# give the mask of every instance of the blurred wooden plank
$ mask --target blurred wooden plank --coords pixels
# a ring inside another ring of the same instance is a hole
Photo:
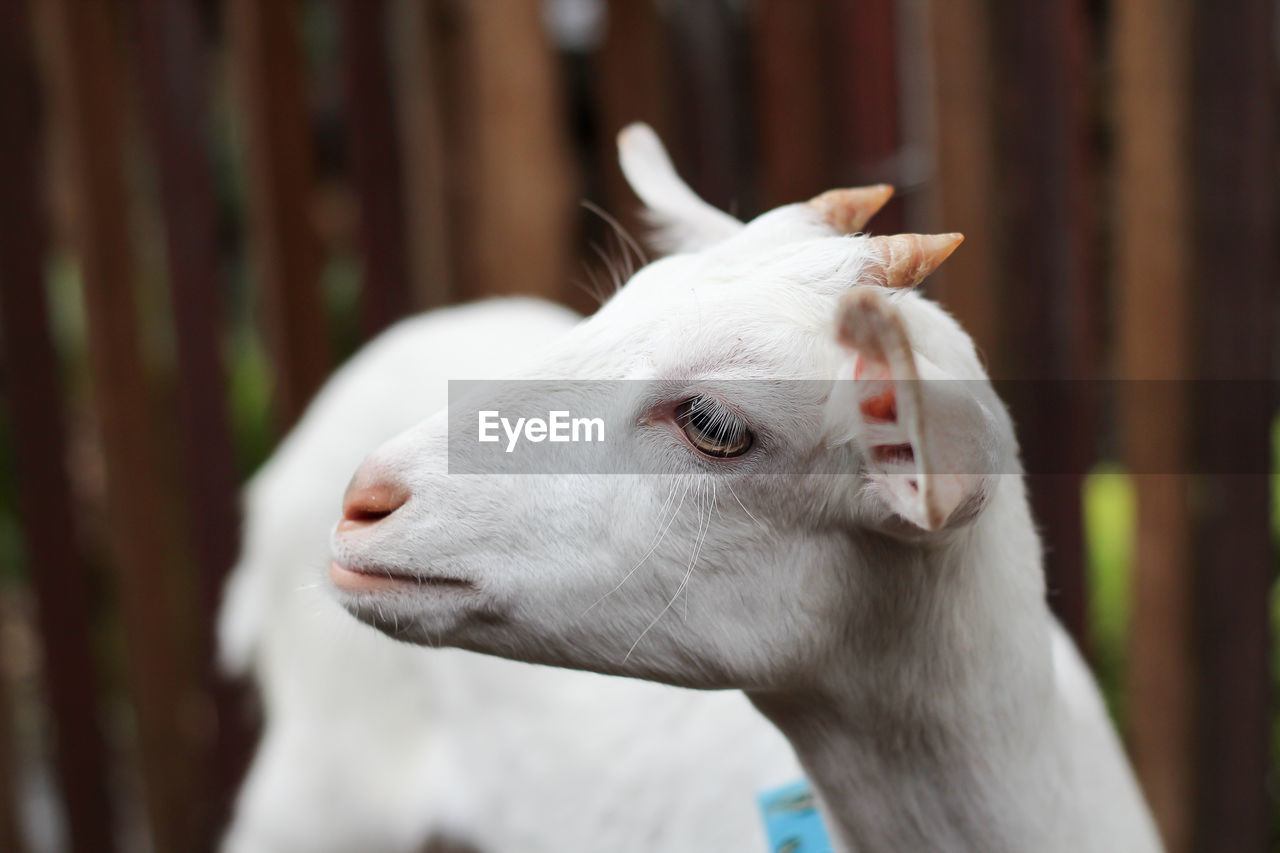
[[[44,279],[47,221],[41,194],[40,116],[27,0],[0,0],[0,154],[6,166],[0,173],[0,352],[10,400],[19,514],[35,592],[45,665],[45,681],[56,740],[54,750],[57,784],[66,813],[71,849],[78,851],[114,850],[105,740],[99,716],[100,703],[90,635],[91,618],[89,569],[77,550],[70,484],[66,470],[67,440],[57,361],[51,339]]]
[[[1099,108],[1094,99],[1094,7],[1086,0],[1066,2],[1058,38],[1062,46],[1067,118],[1065,203],[1071,278],[1054,297],[1067,344],[1058,368],[1064,395],[1071,403],[1071,415],[1064,421],[1067,437],[1040,435],[1039,440],[1054,446],[1044,452],[1065,460],[1067,475],[1050,501],[1058,504],[1044,516],[1055,519],[1059,533],[1049,554],[1048,567],[1052,581],[1056,573],[1063,601],[1057,611],[1087,660],[1092,654],[1083,510],[1085,475],[1098,463],[1103,425],[1103,401],[1099,379],[1110,374],[1104,362],[1104,329],[1107,325],[1107,296],[1103,280],[1101,240],[1102,210],[1099,185],[1098,142],[1094,133]]]
[[[605,37],[594,58],[595,110],[598,117],[598,157],[603,176],[604,196],[603,206],[633,236],[639,239],[646,231],[637,200],[628,187],[617,164],[616,138],[619,131],[632,122],[647,122],[665,141],[672,137],[672,114],[667,33],[655,0],[614,0],[608,4]]]
[[[155,443],[132,294],[134,275],[128,205],[122,172],[121,107],[109,4],[103,0],[54,0],[49,4],[53,37],[54,90],[67,120],[93,390],[105,472],[107,515],[127,646],[150,829],[155,849],[161,853],[189,850],[191,776],[186,741],[174,708],[185,687],[180,678],[170,606],[166,534],[156,519],[163,518],[162,505],[173,497],[166,494],[154,457]]]
[[[1123,458],[1134,476],[1138,504],[1128,676],[1129,739],[1137,772],[1170,853],[1186,853],[1191,849],[1195,791],[1194,742],[1195,682],[1191,518],[1188,485],[1190,431],[1186,380],[1192,373],[1189,307],[1193,233],[1190,226],[1189,131],[1189,7],[1181,0],[1125,0],[1115,6],[1112,56],[1115,69],[1116,187],[1118,238],[1115,251],[1116,308],[1119,368],[1119,405]]]
[[[0,678],[0,849],[14,853],[25,853],[27,846],[19,824],[20,805],[18,795],[19,770],[13,748],[13,731],[9,692],[4,679]],[[3,642],[0,642],[0,653],[4,652]]]
[[[809,198],[829,188],[831,182],[827,153],[829,106],[823,99],[827,81],[822,52],[814,48],[825,43],[826,20],[820,0],[763,0],[752,5],[750,18],[756,116],[758,182],[761,210]]]
[[[691,187],[710,203],[735,215],[750,217],[759,211],[759,205],[746,193],[747,159],[750,126],[746,102],[745,21],[730,0],[707,0],[697,3],[669,4],[666,9],[672,73],[668,79],[674,90],[675,135],[667,141],[673,157]]]
[[[208,773],[200,775],[201,838],[212,838],[227,819],[232,795],[247,760],[249,738],[240,714],[241,696],[216,672],[213,628],[225,578],[236,557],[239,529],[235,460],[227,410],[227,385],[221,361],[225,319],[223,266],[218,247],[216,195],[207,145],[208,136],[206,47],[197,6],[192,0],[135,0],[131,3],[143,105],[159,180],[166,244],[166,260],[174,316],[179,378],[176,388],[182,436],[183,485],[204,616],[201,654],[216,727],[202,745]]]
[[[899,136],[898,181],[902,191],[903,231],[913,233],[925,233],[944,229],[938,220],[937,164],[934,158],[934,92],[933,61],[934,47],[929,26],[929,0],[898,0],[895,6],[894,24],[896,32],[899,111]]]
[[[1086,641],[1081,498],[1082,475],[1094,458],[1098,433],[1096,383],[1063,380],[1098,377],[1097,346],[1101,313],[1098,309],[1093,226],[1082,214],[1092,209],[1080,196],[1092,186],[1078,147],[1084,143],[1080,99],[1087,83],[1087,24],[1082,0],[1055,0],[1003,9],[994,17],[993,55],[999,58],[996,70],[1000,82],[998,180],[1002,189],[1003,259],[1006,317],[1018,319],[1005,325],[1004,362],[995,372],[1027,380],[1024,397],[1014,409],[1036,517],[1044,532],[1050,601],[1062,622],[1082,647]]]
[[[443,61],[436,26],[436,0],[398,0],[392,11],[398,72],[394,76],[402,136],[404,178],[407,189],[405,201],[409,251],[411,289],[417,308],[432,308],[451,302],[456,286],[451,253],[452,238],[449,208],[448,156],[440,89],[447,77],[442,76]]]
[[[505,293],[523,293],[564,300],[576,218],[576,184],[565,132],[554,58],[537,3],[462,3],[453,7],[460,27],[457,106],[463,141],[458,148],[464,177],[458,199],[463,223],[457,267],[463,278],[463,293],[469,297]]]
[[[1198,803],[1195,850],[1206,851],[1264,850],[1273,843],[1273,804],[1267,791],[1273,705],[1269,663],[1269,595],[1276,564],[1269,526],[1270,434],[1277,403],[1274,386],[1277,343],[1275,309],[1280,296],[1277,262],[1275,47],[1276,11],[1273,3],[1259,1],[1194,7],[1191,30],[1194,103],[1191,119],[1194,186],[1193,210],[1196,360],[1203,382],[1196,385],[1196,451],[1208,475],[1200,481],[1197,535],[1199,641],[1199,726]],[[1228,380],[1264,380],[1243,388]]]
[[[409,312],[410,303],[408,276],[409,265],[399,138],[390,76],[387,32],[389,12],[387,0],[339,0],[338,7],[341,25],[342,69],[352,148],[355,181],[359,199],[361,258],[364,272],[361,288],[361,327],[366,340]]]
[[[327,375],[331,360],[320,280],[321,249],[309,215],[312,199],[313,160],[301,45],[299,0],[227,0],[224,10],[245,142],[245,183],[248,200],[247,216],[254,275],[261,301],[268,345],[276,377],[275,398],[277,419],[282,430],[292,425]]]
[[[950,310],[972,337],[992,368],[1003,366],[1000,351],[1003,301],[999,295],[998,236],[995,172],[995,146],[991,48],[986,0],[929,0],[927,24],[933,69],[933,143],[936,178],[934,182],[937,210],[936,231],[961,231],[967,241],[928,282],[929,292]]]
[[[831,7],[831,31],[834,47],[830,90],[836,97],[826,105],[836,121],[832,132],[837,145],[835,168],[838,183],[842,185],[861,185],[884,182],[899,186],[899,193],[876,217],[871,227],[876,233],[899,233],[904,230],[903,193],[911,188],[902,187],[900,100],[895,0],[837,0]]]

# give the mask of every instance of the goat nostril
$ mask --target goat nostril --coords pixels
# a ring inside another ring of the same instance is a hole
[[[343,506],[343,520],[350,525],[363,525],[375,523],[389,516],[406,503],[410,496],[408,490],[398,485],[382,484],[350,488],[344,497]]]

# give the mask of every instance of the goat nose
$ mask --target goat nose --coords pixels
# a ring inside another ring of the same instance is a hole
[[[345,493],[343,501],[343,517],[338,526],[340,531],[352,530],[369,526],[376,523],[389,516],[406,503],[410,497],[409,490],[397,483],[384,481],[368,483],[358,473]]]

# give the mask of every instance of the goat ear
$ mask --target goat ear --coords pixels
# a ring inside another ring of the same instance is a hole
[[[696,195],[678,175],[662,143],[650,126],[636,122],[624,128],[617,136],[620,164],[627,181],[646,207],[646,213],[655,230],[648,240],[656,249],[666,252],[695,251],[733,236],[743,228],[743,222],[712,206]]]
[[[892,515],[930,533],[971,518],[982,505],[997,463],[988,439],[993,433],[992,416],[975,393],[976,383],[951,379],[930,362],[913,352],[901,315],[880,290],[856,287],[841,300],[837,318],[837,339],[851,357],[845,374],[855,381],[840,383],[838,410],[841,417],[851,417],[866,454],[872,495],[884,502]]]

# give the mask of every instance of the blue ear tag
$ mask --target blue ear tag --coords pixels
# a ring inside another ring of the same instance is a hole
[[[832,848],[817,807],[815,796],[807,780],[800,781],[762,792],[757,797],[768,839],[770,853],[831,853]]]

